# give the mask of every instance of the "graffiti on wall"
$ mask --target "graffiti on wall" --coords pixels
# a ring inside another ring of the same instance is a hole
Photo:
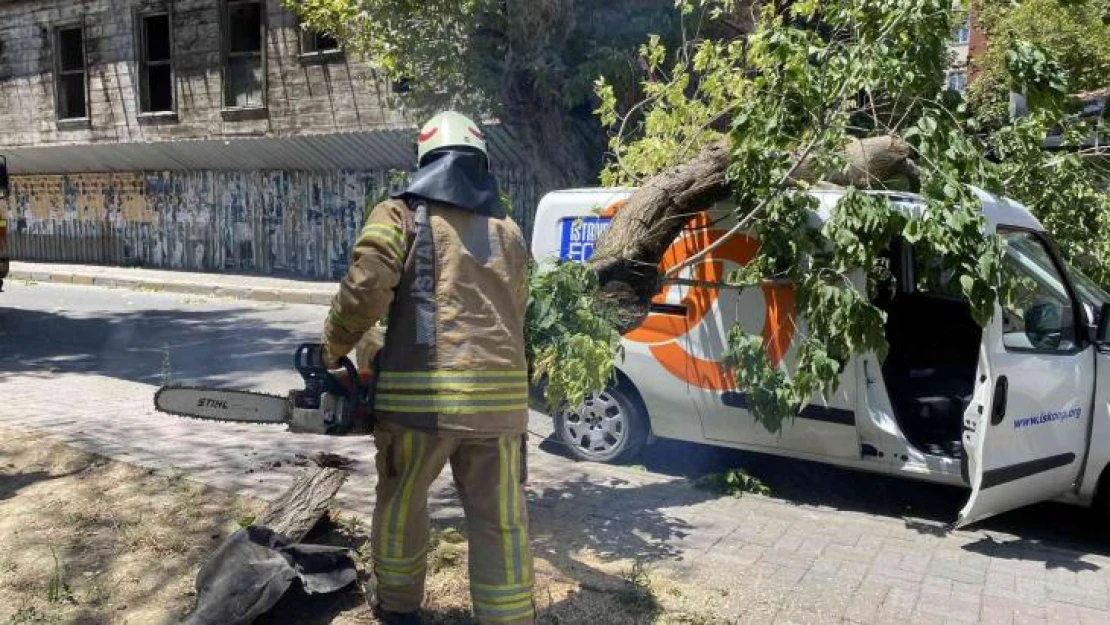
[[[368,203],[383,199],[398,180],[387,172],[201,171],[13,176],[8,207],[11,257],[35,261],[112,263],[200,271],[229,271],[335,279],[342,276],[349,262],[352,245],[360,229]],[[536,198],[535,188],[518,175],[501,175],[502,190],[513,199],[515,217],[526,233],[530,233]]]
[[[109,236],[125,240],[124,258],[105,261],[200,271],[240,271],[325,278],[341,277],[349,260],[352,243],[359,230],[367,203],[383,198],[389,188],[389,176],[383,172],[221,172],[206,171],[62,176],[13,177],[10,211],[13,235],[17,238],[93,238]],[[28,260],[72,261],[64,251],[56,250],[21,256]]]

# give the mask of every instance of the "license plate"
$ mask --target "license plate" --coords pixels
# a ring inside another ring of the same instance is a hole
[[[610,226],[611,219],[591,216],[589,217],[567,218],[562,220],[560,252],[560,259],[564,261],[583,262],[587,261],[593,254],[595,243]]]

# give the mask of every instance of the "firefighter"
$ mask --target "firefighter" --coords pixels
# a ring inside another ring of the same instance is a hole
[[[429,533],[427,502],[429,486],[449,461],[465,512],[470,542],[469,571],[473,606],[479,623],[534,624],[533,572],[524,489],[528,387],[523,331],[527,294],[528,249],[519,227],[506,215],[490,167],[484,134],[472,120],[451,111],[438,114],[419,131],[418,168],[406,189],[373,208],[355,245],[352,264],[332,303],[324,334],[325,365],[334,366],[384,314],[388,330],[377,360],[375,403],[378,484],[372,531],[374,574],[368,597],[377,617],[388,624],[418,623],[424,589]]]

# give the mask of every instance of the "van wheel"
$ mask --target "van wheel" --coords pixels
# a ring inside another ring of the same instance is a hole
[[[1099,486],[1096,492],[1092,507],[1092,511],[1099,521],[1110,522],[1110,468],[1105,469],[1099,482]]]
[[[622,463],[631,461],[640,453],[648,437],[649,427],[645,412],[633,394],[622,388],[610,388],[603,392],[591,395],[579,408],[558,412],[554,417],[554,428],[558,440],[563,443],[574,457],[580,460],[609,463]]]

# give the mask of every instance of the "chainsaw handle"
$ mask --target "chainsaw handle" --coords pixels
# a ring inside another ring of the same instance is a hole
[[[326,392],[356,396],[359,390],[359,381],[357,369],[351,360],[345,356],[340,359],[339,364],[345,371],[351,380],[352,386],[349,391],[323,363],[323,345],[316,343],[303,343],[295,350],[294,359],[294,366],[305,382],[306,387],[305,393],[318,401],[319,395]]]

